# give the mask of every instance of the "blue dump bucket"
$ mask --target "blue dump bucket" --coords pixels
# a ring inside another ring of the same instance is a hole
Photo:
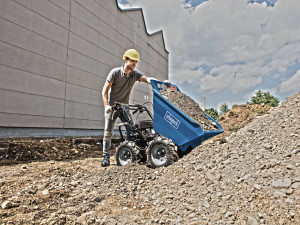
[[[154,122],[154,130],[158,133],[172,140],[178,147],[182,151],[190,150],[200,145],[202,142],[223,132],[223,130],[220,124],[212,118],[206,114],[207,118],[217,124],[218,130],[207,131],[203,131],[200,125],[198,124],[189,117],[164,97],[161,95],[160,90],[164,89],[166,85],[164,82],[157,81],[152,79],[151,82],[153,93]],[[176,85],[172,85],[169,87],[175,91],[180,91]]]

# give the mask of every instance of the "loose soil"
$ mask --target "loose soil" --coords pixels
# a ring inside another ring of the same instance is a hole
[[[230,128],[230,136],[224,136],[225,142],[213,141],[201,145],[169,167],[154,169],[149,168],[144,165],[132,164],[117,168],[113,159],[112,166],[105,168],[100,167],[102,142],[100,139],[85,138],[89,141],[78,141],[74,138],[34,139],[2,139],[0,149],[1,160],[0,185],[0,224],[7,224],[246,224],[300,224],[300,119],[300,92],[289,98],[279,106],[271,109],[265,115],[259,115],[247,106],[241,106],[236,117],[229,113],[219,122],[230,126],[230,121],[235,120],[232,124],[237,128]],[[245,118],[250,118],[249,113],[253,115],[252,119],[239,119],[239,114],[244,114]]]
[[[26,163],[37,161],[51,161],[49,160],[61,161],[76,160],[90,158],[97,158],[102,156],[102,138],[86,137],[82,138],[74,137],[66,137],[64,138],[0,138],[0,166],[7,165]],[[117,146],[121,143],[121,139],[114,137],[112,139],[112,149],[111,154],[114,154]]]

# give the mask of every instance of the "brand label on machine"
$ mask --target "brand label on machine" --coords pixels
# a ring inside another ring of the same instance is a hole
[[[179,125],[180,125],[180,121],[170,113],[167,111],[164,117],[165,120],[169,123],[176,129],[178,129]]]

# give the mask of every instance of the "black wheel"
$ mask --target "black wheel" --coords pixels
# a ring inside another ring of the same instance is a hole
[[[159,137],[150,142],[148,147],[146,151],[147,153],[147,161],[149,166],[153,168],[161,167],[165,167],[172,164],[173,163],[178,160],[177,152],[175,149],[175,144],[170,140],[166,138]]]
[[[116,151],[116,161],[118,166],[123,166],[129,163],[138,162],[140,161],[139,153],[139,149],[135,144],[134,142],[129,142],[127,141],[120,144]]]

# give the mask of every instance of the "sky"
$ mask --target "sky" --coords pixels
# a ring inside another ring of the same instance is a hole
[[[179,87],[181,91],[200,103],[202,97],[206,97],[206,108],[213,108],[218,109],[224,102],[230,107],[234,104],[246,104],[258,90],[268,91],[282,102],[287,97],[292,95],[300,90],[300,0],[294,0],[118,0],[121,8],[142,8],[144,14],[147,31],[153,33],[162,30],[166,47],[169,53],[169,80]]]

